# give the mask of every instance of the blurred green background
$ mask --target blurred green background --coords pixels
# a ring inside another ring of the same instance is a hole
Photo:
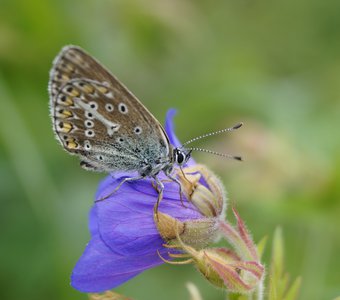
[[[1,299],[13,300],[68,299],[88,299],[69,286],[69,275],[88,241],[87,216],[99,180],[106,175],[82,171],[77,159],[66,154],[54,139],[49,116],[47,87],[48,73],[53,59],[64,44],[80,45],[96,57],[124,82],[159,119],[163,120],[168,107],[177,107],[176,127],[178,135],[182,141],[206,132],[229,126],[241,120],[246,125],[237,132],[201,141],[199,146],[219,151],[243,155],[245,162],[241,163],[199,153],[194,154],[196,160],[207,165],[223,178],[232,204],[237,206],[257,242],[266,234],[270,241],[276,225],[281,225],[285,236],[286,266],[292,277],[303,276],[301,299],[330,299],[340,294],[340,134],[340,2],[335,0],[288,0],[274,1],[256,0],[202,1],[58,0],[0,0],[0,180],[1,198],[0,291]],[[116,290],[135,299],[188,299],[185,283],[189,280],[197,284],[205,299],[223,299],[223,292],[213,288],[190,266],[173,266],[165,265],[145,272]],[[270,259],[270,242],[264,256],[267,267]]]

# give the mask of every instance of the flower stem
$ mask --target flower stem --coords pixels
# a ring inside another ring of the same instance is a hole
[[[260,281],[255,291],[256,296],[256,300],[263,300],[264,290],[264,281],[263,279],[261,280]]]

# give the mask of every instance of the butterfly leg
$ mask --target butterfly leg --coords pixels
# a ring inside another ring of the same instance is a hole
[[[105,196],[97,200],[95,200],[95,202],[99,202],[104,200],[108,198],[116,192],[117,192],[122,185],[126,182],[134,181],[139,180],[145,178],[145,176],[137,176],[135,177],[130,177],[124,178],[112,192]]]
[[[168,178],[172,181],[176,182],[178,185],[179,186],[180,200],[183,207],[187,207],[184,205],[183,198],[183,192],[181,182],[169,172],[167,172],[165,173]]]
[[[158,178],[158,177],[155,176],[154,178],[156,182],[157,186],[158,196],[157,201],[154,207],[154,215],[158,222],[158,212],[160,201],[161,201],[163,197],[164,185]]]

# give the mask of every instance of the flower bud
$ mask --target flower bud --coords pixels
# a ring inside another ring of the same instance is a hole
[[[232,252],[224,248],[210,248],[212,249],[201,250],[198,256],[201,260],[196,260],[197,266],[200,272],[214,285],[218,287],[225,288],[229,291],[240,293],[248,293],[254,289],[262,278],[263,271],[263,267],[260,263],[253,261],[242,261]]]
[[[215,219],[204,218],[196,220],[191,220],[182,222],[166,214],[159,212],[157,217],[157,221],[155,220],[158,230],[163,239],[171,245],[178,245],[176,236],[179,235],[182,241],[191,246],[195,248],[202,248],[206,246],[217,239],[218,233],[217,223]]]
[[[159,212],[155,216],[155,223],[160,234],[169,244],[176,244],[176,236],[179,235],[181,240],[186,244],[198,249],[202,248],[206,246],[217,239],[218,235],[218,221],[224,211],[225,202],[225,198],[222,185],[215,175],[202,165],[195,165],[184,169],[177,174],[182,187],[182,191],[188,200],[196,209],[200,214],[202,218],[190,219],[181,221],[167,214]]]
[[[182,186],[183,191],[186,197],[200,212],[202,216],[209,217],[220,217],[224,212],[226,200],[224,189],[222,184],[215,174],[214,174],[204,166],[199,164],[183,169],[183,172],[178,172],[178,176]]]
[[[193,263],[201,274],[214,286],[238,293],[248,293],[255,289],[262,281],[264,273],[264,268],[260,262],[256,247],[244,223],[234,208],[233,210],[237,223],[235,227],[223,219],[226,205],[226,199],[223,186],[217,177],[203,165],[190,165],[176,174],[181,185],[182,191],[188,201],[183,207],[184,210],[186,205],[198,211],[200,217],[184,219],[179,219],[164,213],[158,212],[154,219],[159,233],[166,242],[169,249],[169,257],[178,260],[172,261],[166,260],[160,255],[163,261],[173,264],[182,264]],[[226,248],[205,248],[211,243],[215,241],[221,236],[232,246],[233,250]],[[170,249],[177,251],[172,253]],[[181,261],[177,259],[186,259]]]
[[[90,294],[89,296],[89,300],[132,300],[132,299],[114,292],[112,291],[106,291],[105,293],[99,294]]]
[[[183,232],[177,231],[176,250],[182,251],[182,254],[169,255],[174,258],[187,258],[187,260],[180,262],[165,261],[170,263],[177,264],[193,263],[201,274],[211,283],[216,287],[226,289],[231,292],[244,294],[252,291],[261,283],[264,273],[264,268],[259,260],[256,248],[242,220],[239,216],[235,209],[232,209],[237,220],[237,227],[235,228],[227,222],[220,220],[215,231],[220,231],[222,235],[235,249],[235,251],[225,248],[211,248],[199,249],[193,245],[192,240],[190,240],[191,244],[185,242],[181,237],[186,237],[185,232],[185,226]]]

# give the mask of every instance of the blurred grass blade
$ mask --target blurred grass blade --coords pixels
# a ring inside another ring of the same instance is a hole
[[[298,296],[299,291],[301,286],[301,281],[302,281],[301,277],[298,277],[291,286],[287,292],[284,298],[284,300],[296,300]]]
[[[101,294],[89,294],[89,300],[134,300],[123,295],[121,295],[113,291],[107,291]]]
[[[187,288],[189,292],[190,296],[190,300],[203,300],[203,298],[202,298],[200,293],[196,285],[190,282],[189,281],[186,285]]]
[[[266,246],[268,240],[268,236],[264,236],[257,244],[257,248],[260,261],[261,260]]]
[[[272,256],[270,269],[269,280],[269,300],[275,300],[282,299],[282,294],[280,294],[280,285],[281,277],[283,266],[283,248],[282,231],[280,227],[277,227],[274,233],[272,251]]]
[[[252,295],[242,295],[235,293],[231,293],[227,294],[226,300],[248,300],[252,299]]]
[[[283,274],[284,254],[284,249],[283,242],[282,231],[281,227],[277,227],[275,231],[273,240],[272,259],[273,275],[277,278],[281,278],[282,274]]]
[[[279,227],[275,229],[273,240],[272,255],[269,278],[268,296],[268,300],[293,300],[297,299],[298,294],[301,284],[301,279],[300,277],[295,280],[293,284],[289,288],[289,274],[284,272],[284,244],[283,240],[282,229]]]

